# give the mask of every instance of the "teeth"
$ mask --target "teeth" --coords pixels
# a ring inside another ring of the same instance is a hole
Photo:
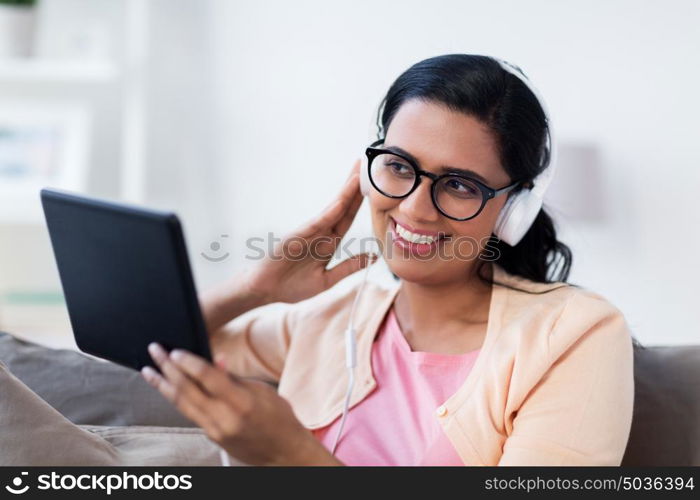
[[[404,239],[413,243],[426,244],[432,244],[437,238],[430,236],[413,233],[404,228],[397,223],[395,225],[396,232]]]

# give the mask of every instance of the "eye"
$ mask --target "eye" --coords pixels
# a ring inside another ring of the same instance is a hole
[[[445,180],[443,184],[446,191],[451,195],[463,198],[474,198],[481,195],[481,192],[475,184],[469,180],[456,177],[450,177]]]
[[[389,169],[391,173],[397,176],[404,177],[409,177],[413,176],[413,171],[411,167],[403,163],[394,160],[386,163],[386,165]]]

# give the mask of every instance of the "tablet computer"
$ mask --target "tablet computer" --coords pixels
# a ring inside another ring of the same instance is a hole
[[[41,199],[76,344],[84,352],[138,370],[147,364],[157,369],[146,348],[150,342],[158,342],[166,349],[180,348],[188,350],[211,361],[209,341],[199,304],[180,221],[175,214],[121,204],[50,189],[42,189]]]

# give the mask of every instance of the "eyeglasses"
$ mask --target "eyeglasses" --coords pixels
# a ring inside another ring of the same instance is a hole
[[[431,197],[434,205],[441,214],[453,220],[462,221],[474,218],[481,212],[488,201],[517,187],[520,180],[500,189],[494,189],[471,177],[457,173],[447,173],[439,175],[420,169],[413,160],[393,151],[374,147],[384,142],[383,138],[373,143],[365,151],[368,161],[369,179],[373,187],[383,195],[392,198],[406,198],[418,187],[424,175],[432,180]]]

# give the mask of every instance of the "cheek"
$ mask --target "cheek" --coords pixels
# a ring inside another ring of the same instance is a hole
[[[384,241],[387,236],[388,226],[388,220],[387,213],[395,208],[401,200],[395,200],[378,194],[372,193],[369,198],[370,210],[373,231],[375,237],[380,241]]]
[[[386,212],[387,212],[395,208],[399,204],[401,200],[389,198],[376,193],[371,193],[369,199],[370,209],[372,216],[372,220],[379,221],[386,218]]]
[[[454,222],[452,226],[454,233],[459,235],[470,236],[479,239],[489,237],[493,231],[501,209],[506,199],[489,201],[478,216],[470,220],[462,222]]]
[[[504,196],[500,198],[494,199],[487,203],[480,215],[483,219],[484,224],[488,226],[493,229],[497,220],[501,210],[505,203],[506,199]]]

